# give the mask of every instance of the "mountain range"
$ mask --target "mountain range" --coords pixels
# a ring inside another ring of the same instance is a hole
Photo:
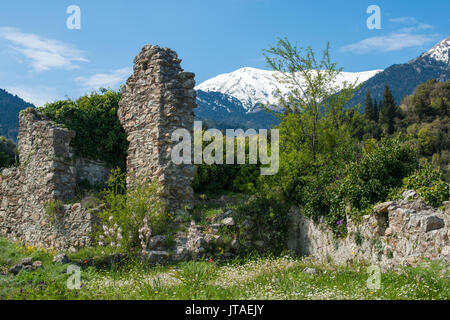
[[[208,125],[220,128],[228,127],[232,128],[239,127],[245,128],[250,125],[256,128],[269,128],[278,122],[275,116],[264,111],[257,107],[262,103],[276,104],[276,94],[277,87],[283,95],[289,92],[285,85],[280,84],[274,79],[275,72],[253,68],[245,67],[230,73],[219,75],[203,82],[196,87],[198,94],[196,117],[201,120],[208,120]],[[364,107],[366,94],[369,89],[372,97],[381,100],[386,83],[390,88],[398,105],[405,96],[412,94],[414,90],[419,84],[432,79],[437,79],[442,82],[450,79],[450,36],[438,43],[429,50],[418,57],[406,63],[393,65],[384,70],[376,70],[361,72],[342,72],[338,80],[338,84],[347,81],[353,83],[362,84],[348,104],[349,107],[359,104]],[[274,111],[282,111],[274,107]]]
[[[278,123],[276,116],[263,110],[261,104],[270,104],[273,111],[278,112],[283,111],[276,107],[277,97],[276,98],[277,88],[282,94],[286,94],[290,91],[286,86],[279,83],[274,76],[276,72],[248,67],[244,67],[233,72],[219,75],[201,83],[196,87],[198,107],[195,111],[196,120],[202,120],[207,127],[214,127],[219,129],[232,128],[270,128]],[[418,57],[404,64],[395,64],[383,70],[375,70],[360,72],[343,72],[338,79],[338,84],[342,84],[344,81],[355,82],[361,86],[347,105],[351,106],[359,104],[364,107],[365,95],[369,89],[372,97],[381,100],[386,83],[389,86],[397,103],[401,102],[406,95],[410,95],[419,84],[431,79],[446,81],[450,79],[450,37],[447,37]],[[18,115],[19,111],[28,107],[35,107],[30,103],[26,102],[19,97],[0,89],[0,134],[16,141],[18,130]]]

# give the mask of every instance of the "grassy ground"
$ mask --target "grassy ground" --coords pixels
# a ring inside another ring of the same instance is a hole
[[[367,266],[357,265],[343,267],[315,263],[309,259],[300,259],[287,256],[277,257],[253,257],[226,262],[186,262],[171,266],[149,268],[131,260],[119,266],[111,265],[106,268],[92,265],[98,250],[86,250],[69,256],[71,260],[81,265],[81,289],[68,290],[67,280],[75,275],[66,273],[68,265],[58,265],[51,262],[54,254],[12,243],[0,238],[0,271],[5,272],[8,267],[18,262],[24,257],[32,257],[43,262],[43,268],[33,271],[21,271],[17,276],[9,275],[0,275],[0,299],[229,299],[233,300],[246,299],[450,299],[450,283],[448,266],[438,262],[429,263],[413,268],[409,267],[397,272],[385,272],[381,274],[381,288],[377,290],[368,289],[367,284],[368,277]],[[310,275],[303,272],[306,267],[316,268],[317,274]]]

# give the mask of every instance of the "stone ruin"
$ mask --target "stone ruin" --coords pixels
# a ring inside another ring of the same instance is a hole
[[[0,236],[23,241],[30,245],[59,249],[78,248],[92,244],[90,234],[96,222],[97,209],[87,210],[78,203],[64,205],[56,223],[51,223],[45,212],[44,204],[55,200],[69,201],[74,198],[77,182],[88,180],[91,184],[104,183],[109,173],[108,168],[95,161],[76,157],[70,145],[74,132],[57,126],[41,116],[37,110],[29,109],[22,112],[20,116],[19,147],[20,163],[18,167],[2,170],[0,177]],[[170,137],[175,129],[183,128],[192,133],[196,103],[194,73],[183,72],[176,53],[170,49],[146,45],[134,60],[134,72],[123,88],[123,97],[119,104],[118,117],[127,135],[129,146],[127,161],[128,187],[133,188],[133,177],[142,177],[150,181],[157,181],[161,184],[168,207],[173,211],[182,211],[193,207],[194,198],[191,182],[196,172],[193,164],[175,165],[171,160],[171,151],[174,143]],[[333,260],[338,263],[360,260],[386,266],[412,264],[422,258],[450,260],[449,228],[450,202],[446,202],[445,212],[425,206],[411,191],[405,199],[381,204],[375,207],[373,214],[364,216],[358,224],[348,218],[347,226],[348,236],[344,239],[336,239],[330,230],[302,215],[298,209],[293,207],[290,211],[290,225],[287,247],[298,255],[308,255],[323,261]],[[163,236],[155,236],[153,248],[149,253],[149,260],[168,261],[169,255],[163,241],[156,241]],[[185,237],[181,236],[172,250],[176,259],[183,259],[187,257]],[[206,234],[201,236],[204,243],[217,243],[223,248],[219,235]],[[235,239],[230,250],[235,252],[240,245]],[[228,215],[226,224],[234,225],[232,217]],[[261,248],[266,244],[257,244]]]
[[[71,141],[75,135],[73,131],[56,126],[47,119],[43,118],[36,109],[26,109],[20,113],[18,144],[20,166],[3,170],[0,174],[0,236],[7,237],[14,240],[20,240],[30,245],[60,249],[67,249],[71,247],[81,247],[90,243],[89,232],[93,230],[94,216],[80,205],[64,205],[61,209],[60,217],[55,223],[51,223],[45,211],[45,204],[57,200],[66,201],[74,198],[77,183],[87,180],[93,185],[103,183],[109,175],[109,169],[102,164],[92,160],[76,157],[70,145]]]
[[[0,236],[25,242],[30,245],[60,249],[78,248],[91,244],[90,234],[95,223],[95,214],[97,210],[87,210],[78,203],[64,205],[55,223],[51,223],[44,206],[49,202],[73,200],[77,183],[87,179],[92,185],[102,184],[107,180],[110,169],[96,161],[76,157],[70,143],[75,135],[73,131],[56,126],[34,109],[28,109],[20,113],[19,146],[18,144],[20,166],[3,170],[0,176]],[[196,102],[194,74],[182,70],[176,53],[170,49],[146,45],[134,60],[134,74],[129,78],[123,90],[123,98],[120,102],[118,116],[130,142],[127,160],[129,187],[133,187],[131,176],[142,177],[149,180],[156,180],[162,185],[165,199],[170,209],[175,211],[193,208],[193,190],[190,185],[195,173],[195,165],[176,165],[171,162],[171,151],[172,145],[171,134],[175,129],[184,128],[192,132]]]
[[[176,211],[193,208],[194,194],[191,183],[197,168],[192,164],[175,165],[171,160],[171,151],[174,143],[171,139],[172,132],[180,128],[188,129],[192,136],[194,121],[194,108],[197,108],[194,74],[189,72],[183,72],[177,54],[170,49],[147,45],[137,56],[134,61],[134,73],[127,81],[122,91],[123,97],[119,104],[118,116],[126,133],[129,144],[127,163],[128,177],[133,176],[158,181],[163,187],[164,198],[167,200],[169,209]],[[128,186],[132,187],[133,180],[128,178]]]
[[[323,223],[318,223],[300,214],[297,208],[291,208],[290,215],[291,219],[288,243],[288,248],[300,256],[311,256],[323,262],[332,261],[339,264],[345,264],[353,261],[368,262],[379,266],[385,269],[395,266],[415,265],[424,259],[433,260],[438,259],[450,262],[450,201],[444,202],[445,207],[444,211],[433,208],[425,204],[412,189],[404,192],[403,199],[381,203],[375,206],[372,214],[363,216],[357,223],[347,216],[347,236],[343,239],[336,239],[331,230],[325,227]]]

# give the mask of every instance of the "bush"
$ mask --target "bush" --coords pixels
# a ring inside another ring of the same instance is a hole
[[[48,219],[51,223],[53,223],[60,217],[63,212],[63,207],[64,203],[60,200],[53,200],[55,201],[50,201],[45,204],[44,209]]]
[[[9,140],[2,136],[0,136],[0,169],[2,168],[9,167],[13,165],[15,161],[16,151],[16,146],[13,141]]]
[[[450,196],[450,189],[449,184],[443,181],[442,173],[437,169],[433,169],[431,164],[427,162],[412,174],[403,180],[403,190],[411,189],[416,191],[421,198],[428,204],[434,207],[440,207],[444,201],[448,200]]]
[[[93,93],[89,96],[83,96],[76,100],[65,100],[47,104],[39,110],[46,117],[57,123],[75,131],[76,135],[71,142],[77,155],[105,162],[113,167],[119,167],[124,171],[126,167],[126,157],[128,146],[125,133],[117,116],[118,104],[122,95],[118,92],[101,89],[100,93]]]
[[[152,235],[164,234],[169,231],[169,227],[170,217],[161,198],[161,189],[159,184],[155,182],[149,182],[143,179],[136,177],[132,178],[135,187],[126,191],[126,175],[119,170],[115,170],[112,174],[108,182],[108,187],[104,192],[105,209],[99,214],[104,227],[113,231],[117,237],[115,244],[119,243],[121,248],[125,250],[129,249],[131,250],[140,247],[139,230],[148,222]],[[105,236],[102,230],[98,230],[97,236],[100,241],[102,240],[100,236]]]
[[[341,199],[349,204],[354,213],[365,209],[371,205],[381,201],[385,201],[389,193],[392,189],[402,185],[402,179],[407,176],[416,169],[418,164],[414,149],[407,144],[402,142],[399,138],[385,138],[376,146],[364,151],[360,160],[350,164],[347,170],[348,174],[344,179],[339,191]]]
[[[238,228],[237,232],[241,243],[249,241],[248,236],[250,236],[252,241],[263,241],[265,245],[263,250],[279,253],[286,249],[287,231],[289,220],[289,207],[286,202],[274,193],[265,195],[259,194],[254,197],[245,204],[241,206],[235,211],[234,216],[235,221]]]

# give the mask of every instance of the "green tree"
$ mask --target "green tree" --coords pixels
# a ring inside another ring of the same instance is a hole
[[[395,118],[397,114],[395,101],[393,95],[386,83],[383,95],[382,108],[380,111],[380,122],[386,129],[386,133],[390,134],[394,133],[395,129],[394,125],[395,123]]]
[[[373,120],[375,116],[374,113],[374,109],[371,96],[370,94],[370,90],[368,90],[366,95],[365,106],[365,110],[364,114],[366,119],[369,120]]]
[[[270,47],[265,53],[266,62],[276,73],[276,77],[279,82],[285,84],[290,90],[290,94],[286,97],[279,92],[279,105],[287,111],[279,117],[283,120],[280,126],[285,133],[286,142],[293,148],[309,154],[313,163],[318,160],[318,154],[324,148],[337,146],[343,136],[348,137],[348,131],[345,127],[344,114],[345,112],[343,106],[351,99],[356,83],[345,82],[341,87],[336,85],[337,76],[342,72],[342,68],[337,68],[335,63],[331,61],[328,42],[320,60],[317,58],[311,47],[304,49],[290,43],[288,39],[279,39],[276,46]]]
[[[14,142],[2,136],[0,136],[0,168],[3,168],[8,167],[13,165],[15,161],[16,149],[17,151],[16,146]]]

